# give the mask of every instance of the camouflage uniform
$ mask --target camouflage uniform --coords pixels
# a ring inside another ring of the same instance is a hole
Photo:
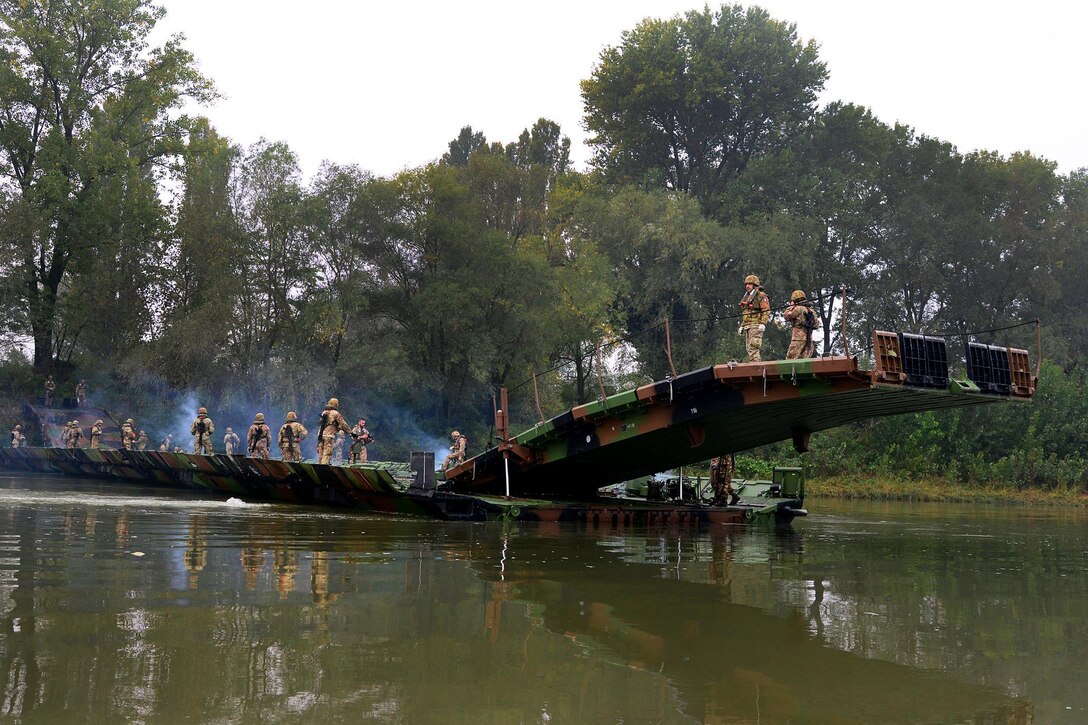
[[[735,462],[732,454],[728,454],[711,460],[711,483],[714,493],[714,505],[735,505],[740,498],[732,487],[732,480],[735,468]]]
[[[13,448],[17,448],[25,446],[26,437],[21,430],[21,425],[17,424],[12,431],[11,444]]]
[[[449,448],[451,452],[446,456],[443,466],[444,471],[450,468],[452,463],[453,466],[459,465],[464,462],[467,448],[467,438],[457,431],[452,431],[451,436],[452,444]]]
[[[326,405],[321,417],[318,435],[318,463],[323,464],[329,464],[336,446],[337,432],[348,433],[350,429],[340,412],[338,411],[339,403],[336,398],[331,398]],[[341,436],[338,460],[342,460],[342,444],[343,439]]]
[[[280,428],[278,436],[278,445],[281,452],[281,460],[297,462],[301,461],[301,442],[309,434],[305,427],[297,421],[296,413],[292,411],[287,414],[286,421]]]
[[[226,455],[232,455],[240,453],[241,443],[239,436],[233,432],[232,428],[228,427],[224,439],[224,444]]]
[[[128,418],[121,428],[121,440],[124,450],[132,450],[134,442],[137,438],[134,428],[134,419]]]
[[[86,402],[88,390],[85,380],[81,380],[75,389],[75,394],[78,408],[83,408]]]
[[[812,339],[812,331],[821,328],[822,324],[819,316],[813,311],[811,302],[806,301],[805,293],[801,290],[795,290],[791,296],[791,303],[784,314],[785,319],[792,325],[791,340],[786,359],[796,359],[813,357],[814,346]]]
[[[214,454],[212,435],[214,432],[214,424],[211,418],[207,416],[207,412],[205,408],[201,407],[198,411],[198,416],[191,425],[191,433],[194,438],[193,453],[197,454],[210,455]]]
[[[270,427],[266,425],[263,413],[257,413],[253,424],[249,427],[247,435],[247,448],[250,456],[257,458],[268,459],[271,433]]]
[[[100,447],[100,443],[103,431],[103,421],[99,418],[90,429],[90,448],[97,451]]]
[[[172,434],[168,434],[161,442],[158,449],[161,452],[170,452],[172,445]]]
[[[52,375],[49,375],[44,385],[44,398],[46,407],[51,407],[56,387]]]
[[[360,419],[359,423],[351,429],[351,434],[353,438],[349,451],[349,462],[353,464],[367,462],[367,456],[366,445],[374,439],[365,427],[365,420]]]
[[[760,352],[765,326],[770,321],[770,308],[769,299],[760,285],[759,277],[749,274],[745,279],[746,291],[739,304],[742,310],[742,316],[740,332],[745,335],[748,358],[750,362],[761,362]]]
[[[149,436],[141,429],[135,443],[135,450],[140,451],[146,451],[150,442]]]

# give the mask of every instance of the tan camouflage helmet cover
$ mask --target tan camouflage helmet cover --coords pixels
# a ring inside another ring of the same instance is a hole
[[[791,293],[790,301],[793,302],[802,301],[806,299],[806,294],[803,290],[797,289]]]
[[[746,284],[753,284],[757,286],[761,284],[760,280],[758,276],[753,274],[749,274],[751,275],[746,276],[744,282]]]
[[[263,413],[259,412],[255,415],[255,421],[262,422],[264,421],[265,417]]]
[[[295,411],[288,411],[285,419],[289,422],[297,421],[297,416]]]
[[[207,414],[207,409],[204,407],[200,407],[198,410],[198,416],[206,416]]]
[[[338,409],[339,407],[339,402],[337,398],[333,397],[334,398],[330,398],[326,405],[327,408]]]

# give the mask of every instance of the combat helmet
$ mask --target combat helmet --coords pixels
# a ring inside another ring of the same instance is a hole
[[[264,413],[258,412],[255,416],[255,421],[258,422],[263,422],[265,419]]]
[[[16,430],[21,430],[21,426],[20,424],[16,424],[14,428]]]
[[[753,284],[757,286],[762,285],[758,276],[753,274],[745,276],[744,284]]]
[[[806,294],[803,290],[797,289],[792,292],[790,297],[790,301],[793,302],[806,301]]]
[[[451,433],[451,439],[456,439],[460,437],[460,435],[459,431],[455,430]]]
[[[228,433],[234,432],[233,431],[231,427],[227,427],[226,430],[227,434]]]
[[[134,424],[134,419],[130,418],[129,417],[126,421],[126,423],[130,425]]]
[[[198,416],[206,416],[207,414],[207,409],[204,407],[200,407],[198,410]]]
[[[104,423],[102,419],[98,419],[95,421],[95,425],[100,425],[98,426],[104,425]]]
[[[333,397],[334,398],[330,398],[326,405],[326,408],[339,409],[339,402],[337,398]]]
[[[297,416],[295,411],[288,411],[286,417],[287,422],[292,422],[297,421]]]

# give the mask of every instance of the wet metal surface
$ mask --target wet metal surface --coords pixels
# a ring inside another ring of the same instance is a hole
[[[784,534],[717,528],[600,529],[556,524],[455,524],[213,500],[76,479],[0,477],[0,722],[334,722],[368,717],[395,722],[819,722],[1086,722],[1088,706],[1088,516],[1048,509],[810,501],[813,516]]]

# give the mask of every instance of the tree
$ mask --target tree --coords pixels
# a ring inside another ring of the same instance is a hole
[[[36,215],[36,223],[26,226],[19,240],[19,260],[13,272],[24,289],[23,306],[34,342],[34,365],[41,370],[52,368],[58,310],[70,263],[96,254],[101,226],[95,218],[97,188],[115,177],[128,175],[133,165],[146,169],[158,168],[165,159],[179,152],[188,119],[171,113],[189,99],[204,101],[212,97],[211,85],[195,70],[192,56],[181,47],[181,37],[173,36],[161,46],[150,49],[148,38],[164,11],[148,0],[71,0],[67,2],[33,2],[0,0],[0,152],[7,184]]]
[[[657,186],[698,197],[705,212],[718,216],[722,191],[758,156],[780,152],[811,121],[817,95],[827,76],[825,65],[818,60],[816,43],[798,41],[795,26],[774,20],[761,8],[723,5],[717,12],[708,8],[668,20],[646,20],[623,35],[622,45],[604,50],[590,78],[581,82],[586,124],[596,151],[595,163],[611,180]]]

